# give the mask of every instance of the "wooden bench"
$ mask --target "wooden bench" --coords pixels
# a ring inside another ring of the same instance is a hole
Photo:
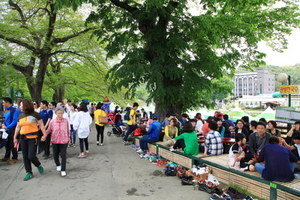
[[[260,198],[266,199],[279,200],[288,199],[292,200],[296,199],[300,199],[300,179],[296,179],[291,182],[273,182],[262,179],[259,172],[242,172],[231,169],[228,168],[228,154],[220,156],[215,156],[203,157],[201,153],[195,156],[186,155],[181,151],[177,151],[171,152],[168,147],[163,146],[160,142],[156,143],[148,144],[149,149],[164,158],[186,167],[191,168],[195,161],[208,165],[212,170],[212,174],[222,183],[227,185],[232,184],[238,185],[240,187],[245,189],[254,195]],[[136,138],[136,144],[140,144],[138,140],[140,139]],[[152,149],[156,148],[155,151]]]
[[[221,182],[227,185],[231,183],[237,185],[242,188],[245,189],[254,195],[260,198],[267,199],[299,199],[300,197],[300,179],[295,179],[291,182],[282,182],[268,181],[262,178],[260,172],[242,172],[231,169],[228,168],[228,155],[221,155],[223,156],[218,156],[202,157],[198,160],[207,164],[212,170],[213,175]]]

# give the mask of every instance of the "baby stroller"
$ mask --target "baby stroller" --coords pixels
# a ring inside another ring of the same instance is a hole
[[[124,129],[122,120],[122,116],[119,114],[118,114],[114,116],[112,121],[111,117],[110,119],[109,117],[108,121],[110,121],[112,125],[112,131],[108,131],[107,134],[108,136],[112,136],[110,135],[113,134],[118,137],[120,137],[123,133]]]

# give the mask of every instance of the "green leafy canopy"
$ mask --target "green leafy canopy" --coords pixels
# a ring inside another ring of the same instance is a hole
[[[159,106],[158,110],[171,109],[181,111],[193,107],[205,106],[209,107],[213,105],[212,98],[213,91],[222,90],[222,85],[213,84],[212,80],[219,79],[225,75],[232,75],[237,67],[252,68],[264,64],[262,59],[265,55],[257,50],[257,43],[264,40],[271,42],[275,49],[282,49],[287,45],[284,36],[291,33],[292,28],[299,27],[299,7],[291,1],[279,1],[282,3],[279,7],[276,0],[245,0],[241,1],[231,0],[209,0],[195,1],[179,0],[175,1],[165,0],[146,0],[142,1],[126,0],[72,0],[68,1],[57,0],[58,7],[69,6],[75,8],[84,3],[91,3],[98,8],[90,14],[86,21],[88,23],[98,23],[100,28],[93,34],[107,44],[106,50],[108,57],[124,54],[123,60],[110,70],[106,78],[112,80],[110,91],[117,92],[123,87],[128,88],[127,97],[133,97],[138,86],[144,82],[149,93],[148,101],[152,100]],[[189,12],[189,2],[195,2],[199,8],[199,14],[193,15]]]

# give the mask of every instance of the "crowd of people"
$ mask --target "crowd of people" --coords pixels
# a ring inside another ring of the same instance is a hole
[[[148,151],[148,144],[162,140],[164,145],[172,151],[182,150],[186,155],[196,155],[202,152],[204,156],[216,156],[221,155],[225,152],[223,138],[235,138],[235,143],[229,148],[229,159],[228,164],[230,168],[242,171],[259,171],[265,179],[272,181],[290,181],[294,179],[293,173],[300,171],[300,121],[297,121],[287,134],[287,138],[282,138],[275,121],[267,121],[263,118],[258,121],[249,121],[249,117],[245,116],[235,122],[231,121],[228,115],[218,112],[204,120],[201,113],[197,113],[194,118],[190,118],[188,114],[184,113],[178,119],[174,112],[168,112],[162,122],[157,114],[151,112],[147,113],[144,109],[138,110],[139,104],[135,103],[127,111],[127,127],[123,139],[124,144],[130,143],[130,136],[141,124],[147,129],[140,140],[140,151]],[[35,152],[44,152],[43,158],[48,159],[50,155],[50,145],[52,145],[53,157],[56,168],[60,173],[62,177],[66,176],[67,147],[76,147],[76,140],[78,136],[80,150],[78,158],[85,158],[89,153],[89,144],[88,140],[94,120],[96,133],[97,146],[104,146],[104,131],[107,123],[108,115],[105,105],[100,102],[94,105],[82,101],[78,107],[68,99],[67,104],[43,101],[39,102],[25,99],[20,102],[19,108],[13,108],[11,98],[4,97],[2,102],[5,109],[3,128],[9,134],[5,147],[5,155],[0,161],[6,161],[10,164],[18,163],[18,149],[22,150],[24,164],[26,172],[25,181],[33,178],[31,163],[36,167],[39,173],[43,174],[44,170]],[[112,115],[118,116],[125,111],[116,106]]]
[[[44,170],[36,154],[44,151],[43,157],[46,159],[50,158],[50,146],[52,146],[53,156],[57,171],[59,171],[62,177],[67,176],[66,169],[67,147],[75,147],[77,137],[78,137],[80,150],[79,158],[84,158],[89,152],[89,147],[88,138],[91,131],[94,116],[96,116],[94,120],[97,132],[97,145],[103,145],[104,125],[98,120],[103,116],[107,116],[103,103],[99,103],[95,106],[85,102],[80,103],[79,107],[75,104],[68,100],[66,104],[62,103],[50,102],[44,100],[40,102],[24,99],[20,101],[18,109],[13,106],[11,98],[5,97],[1,100],[4,108],[4,121],[1,128],[8,134],[5,145],[5,153],[4,157],[0,159],[3,162],[7,161],[11,165],[18,162],[18,150],[22,151],[24,165],[26,170],[25,181],[31,179],[33,176],[32,164],[37,168],[38,172],[42,174]],[[101,143],[98,142],[101,136]]]
[[[229,159],[228,164],[230,168],[242,171],[257,171],[261,173],[263,178],[272,181],[292,181],[294,178],[294,172],[299,172],[300,166],[300,130],[300,121],[295,122],[295,124],[288,133],[286,138],[282,138],[280,130],[276,129],[278,124],[273,120],[267,122],[263,117],[258,121],[249,121],[249,117],[245,116],[235,122],[231,121],[228,115],[215,111],[215,115],[207,118],[206,123],[202,118],[201,113],[197,113],[193,120],[185,113],[181,115],[181,118],[177,119],[175,113],[169,112],[160,125],[155,124],[155,127],[159,127],[156,131],[155,137],[151,136],[149,129],[147,135],[143,136],[141,140],[140,151],[148,151],[146,142],[157,142],[160,134],[164,134],[163,141],[165,146],[170,148],[171,151],[181,150],[188,155],[197,155],[200,151],[204,152],[202,156],[215,156],[222,155],[225,151],[224,147],[226,142],[223,138],[234,138],[235,142],[229,149]],[[139,105],[134,105],[131,114],[130,123],[133,127],[127,130],[126,137],[123,138],[126,142],[127,136],[138,126],[134,123],[135,119],[134,112]],[[199,139],[204,137],[203,144],[199,144]],[[154,114],[156,123],[158,116]]]

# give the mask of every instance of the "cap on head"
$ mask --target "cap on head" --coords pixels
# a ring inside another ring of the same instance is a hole
[[[153,114],[152,117],[154,119],[158,119],[158,115],[157,114]]]

